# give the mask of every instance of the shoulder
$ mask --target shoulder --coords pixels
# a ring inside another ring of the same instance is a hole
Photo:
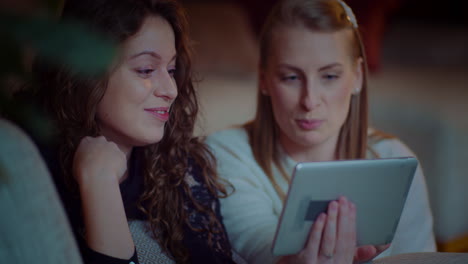
[[[245,128],[234,128],[217,132],[208,137],[207,142],[211,149],[216,159],[217,169],[218,175],[223,179],[235,186],[236,190],[238,190],[246,185],[250,186],[254,185],[259,186],[263,185],[268,178],[265,175],[262,167],[257,162],[255,158],[249,141],[249,137]]]
[[[415,156],[415,155],[408,146],[404,143],[398,138],[373,129],[369,129],[368,136],[368,156],[372,156],[376,154],[380,158],[387,158],[409,156]]]
[[[231,155],[239,156],[250,156],[252,152],[247,132],[243,127],[234,128],[218,131],[210,135],[206,138],[206,142],[218,160],[221,154],[223,157],[223,153]]]
[[[211,145],[212,143],[219,142],[223,142],[227,143],[234,142],[248,142],[248,136],[246,130],[242,127],[235,127],[237,128],[232,128],[218,131],[211,134],[206,138],[206,142]]]

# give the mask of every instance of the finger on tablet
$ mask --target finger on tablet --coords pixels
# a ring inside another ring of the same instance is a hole
[[[321,213],[316,219],[312,226],[307,243],[304,249],[305,250],[307,255],[312,256],[318,256],[319,248],[327,216],[325,213]]]
[[[339,202],[340,208],[339,206],[338,229],[338,234],[337,251],[343,252],[352,250],[354,253],[355,243],[355,238],[356,226],[355,221],[354,212],[350,210],[350,206],[348,200],[344,197],[340,197]]]
[[[352,231],[350,235],[352,240],[354,241],[354,246],[356,246],[357,240],[357,208],[355,204],[353,202],[349,201],[348,202],[349,206],[350,222],[350,227]]]
[[[337,221],[339,209],[339,204],[336,200],[329,203],[327,214],[327,219],[325,224],[324,231],[322,236],[320,253],[329,258],[331,258],[335,251],[335,247],[337,235]]]

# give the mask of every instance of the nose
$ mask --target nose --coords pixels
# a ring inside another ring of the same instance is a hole
[[[172,101],[176,98],[178,93],[177,89],[177,85],[175,79],[167,72],[163,72],[165,73],[161,73],[159,77],[157,82],[155,82],[154,92],[153,92],[156,97],[159,97],[167,101]]]
[[[316,84],[315,84],[311,81],[304,83],[303,91],[301,95],[301,99],[300,100],[302,108],[306,111],[311,111],[320,106],[321,102],[321,94],[320,90]]]

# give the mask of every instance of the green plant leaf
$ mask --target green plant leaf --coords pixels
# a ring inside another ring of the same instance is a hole
[[[28,102],[17,101],[13,102],[8,98],[4,79],[12,74],[25,80],[30,79],[30,74],[25,73],[23,66],[23,48],[27,47],[32,49],[34,53],[44,59],[49,63],[66,67],[73,72],[86,75],[93,75],[101,73],[107,70],[112,62],[116,53],[116,46],[114,42],[91,30],[83,24],[72,20],[59,22],[46,16],[39,16],[33,17],[13,15],[0,11],[0,35],[2,39],[0,43],[0,115],[4,115],[17,124],[34,135],[40,141],[47,141],[54,130],[51,120],[41,112],[37,106]],[[49,0],[50,9],[60,9],[61,0]]]
[[[83,24],[76,21],[69,20],[60,22],[44,17],[22,17],[5,14],[0,15],[0,32],[8,35],[19,45],[26,44],[32,48],[38,55],[45,59],[50,63],[64,65],[68,67],[73,71],[84,74],[89,75],[100,73],[106,70],[112,62],[116,51],[116,45],[110,40],[92,31]]]

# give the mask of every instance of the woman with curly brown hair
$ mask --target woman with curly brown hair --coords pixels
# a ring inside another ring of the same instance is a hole
[[[64,7],[63,18],[74,19],[84,23],[94,30],[115,40],[118,44],[118,56],[106,73],[90,78],[71,72],[65,67],[51,67],[37,62],[36,72],[39,82],[39,94],[58,127],[56,155],[46,158],[53,174],[85,261],[89,263],[160,263],[164,261],[183,263],[232,263],[231,250],[220,215],[218,196],[226,194],[225,190],[217,181],[214,159],[204,144],[192,136],[198,108],[195,92],[192,84],[190,50],[186,19],[182,9],[175,0],[122,0],[118,1],[102,0],[98,1],[68,1]]]

